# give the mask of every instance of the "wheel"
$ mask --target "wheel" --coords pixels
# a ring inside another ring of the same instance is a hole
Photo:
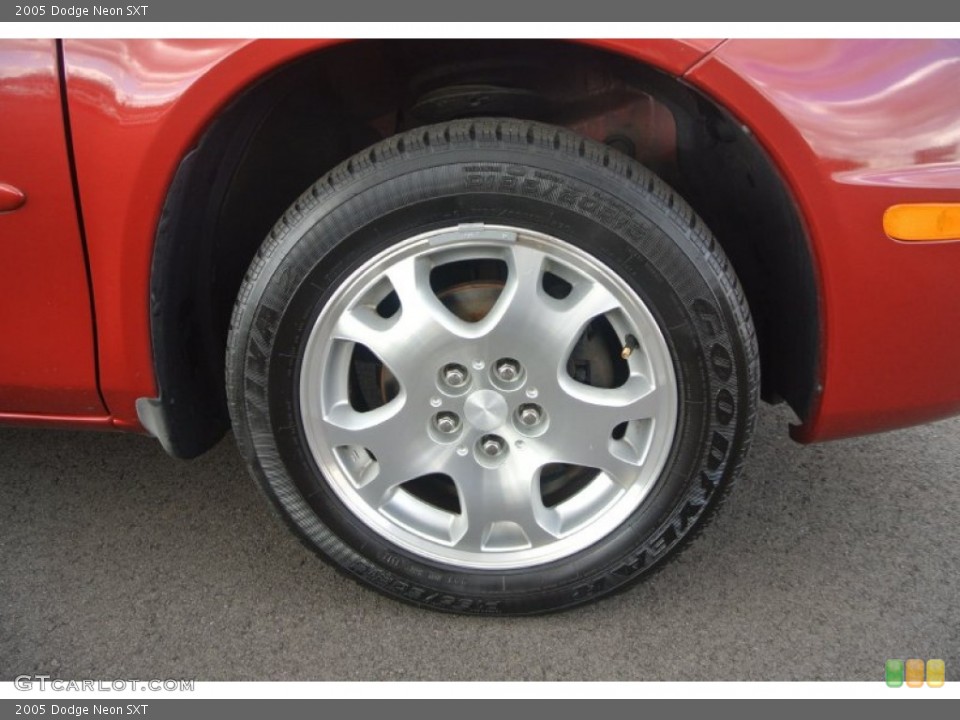
[[[236,304],[228,343],[227,380],[231,414],[239,446],[270,500],[306,544],[346,574],[390,596],[432,608],[468,613],[530,614],[569,607],[619,590],[657,566],[703,523],[744,461],[755,414],[758,385],[757,349],[745,299],[722,250],[692,210],[659,179],[624,155],[562,129],[524,121],[483,119],[422,128],[379,143],[328,173],[297,200],[276,225],[251,266]]]

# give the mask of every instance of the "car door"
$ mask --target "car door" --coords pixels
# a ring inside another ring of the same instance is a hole
[[[0,39],[0,415],[55,415],[78,416],[103,415],[105,411],[97,389],[95,341],[90,292],[70,164],[61,93],[57,43],[53,40]]]

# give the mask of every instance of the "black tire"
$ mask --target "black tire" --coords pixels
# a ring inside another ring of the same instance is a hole
[[[434,609],[465,613],[532,614],[568,608],[619,591],[657,567],[699,529],[719,503],[744,462],[755,418],[759,383],[758,351],[746,301],[731,266],[713,236],[684,200],[647,169],[607,147],[556,127],[509,119],[481,119],[422,128],[387,139],[333,169],[296,200],[272,230],[252,264],[235,305],[228,344],[227,388],[235,436],[255,478],[302,541],[343,573],[391,597]],[[299,412],[298,385],[299,360],[312,323],[342,277],[399,239],[452,223],[493,221],[506,217],[577,245],[616,271],[651,309],[670,348],[679,392],[679,418],[669,458],[651,493],[624,523],[588,548],[558,561],[519,570],[471,570],[428,560],[393,544],[365,526],[341,502],[320,473],[306,444]]]

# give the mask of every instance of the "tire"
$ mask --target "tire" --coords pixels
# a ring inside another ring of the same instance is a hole
[[[647,169],[609,148],[559,128],[509,118],[457,121],[407,132],[379,143],[335,168],[304,193],[279,220],[251,265],[234,309],[227,353],[227,389],[235,436],[251,470],[280,514],[306,545],[343,573],[389,596],[431,609],[473,614],[533,614],[568,608],[619,591],[659,566],[704,524],[742,467],[754,424],[759,384],[758,352],[746,300],[730,265],[711,233],[685,202]]]

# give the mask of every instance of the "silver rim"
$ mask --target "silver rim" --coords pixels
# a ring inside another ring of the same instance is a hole
[[[430,232],[405,240],[367,262],[340,285],[315,322],[305,349],[299,389],[305,436],[319,469],[347,508],[367,526],[390,541],[422,557],[462,567],[482,569],[522,568],[553,561],[588,547],[614,530],[638,508],[660,475],[672,444],[677,418],[677,389],[668,347],[650,311],[618,275],[587,253],[556,238],[521,228],[475,224]]]

